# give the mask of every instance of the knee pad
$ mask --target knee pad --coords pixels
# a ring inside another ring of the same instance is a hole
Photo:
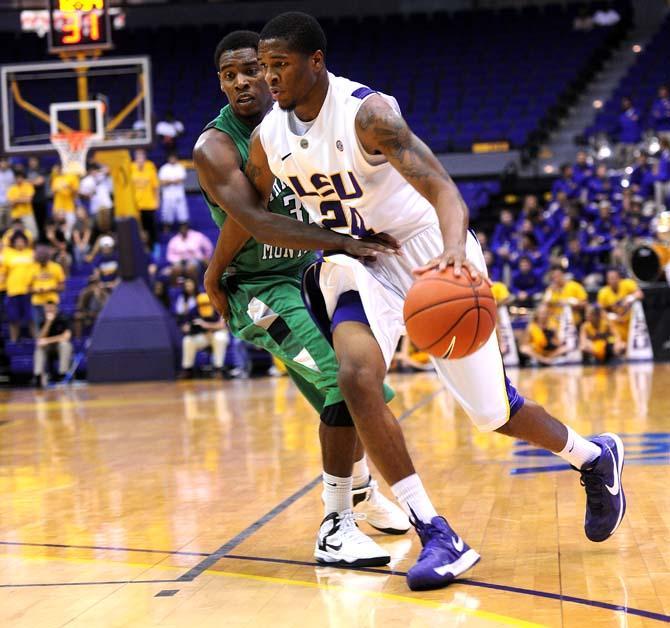
[[[326,425],[330,427],[353,427],[354,423],[345,402],[343,401],[330,405],[324,407],[320,415],[320,420]]]

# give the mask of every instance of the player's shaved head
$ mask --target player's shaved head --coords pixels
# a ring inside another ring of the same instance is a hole
[[[325,55],[327,44],[325,33],[319,23],[313,16],[300,12],[287,12],[279,15],[269,21],[262,30],[260,36],[261,40],[279,39],[285,41],[289,50],[303,54],[310,55],[319,50]]]
[[[221,55],[225,52],[249,48],[257,51],[260,37],[258,33],[246,30],[236,30],[226,35],[218,44],[215,50],[214,57],[215,66],[218,72],[220,65],[220,61]]]

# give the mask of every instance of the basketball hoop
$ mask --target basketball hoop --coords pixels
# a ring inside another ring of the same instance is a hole
[[[86,173],[86,157],[89,149],[96,136],[93,133],[81,131],[54,134],[50,136],[52,144],[59,154],[63,172],[69,174],[74,174],[82,176]]]

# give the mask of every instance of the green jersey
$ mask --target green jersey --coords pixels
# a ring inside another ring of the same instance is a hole
[[[251,238],[235,257],[226,274],[245,275],[280,274],[299,276],[303,268],[314,261],[316,257],[315,252],[290,249],[261,243]],[[229,104],[221,109],[218,116],[206,126],[205,130],[213,128],[227,134],[235,144],[241,159],[241,169],[244,170],[248,158],[250,138],[252,130],[235,116]],[[280,180],[276,179],[273,186],[268,206],[269,211],[303,221],[307,216],[294,192]],[[224,210],[211,200],[202,189],[203,196],[208,205],[213,219],[220,229],[223,225],[227,216]]]
[[[234,274],[224,276],[230,311],[229,328],[236,337],[268,351],[286,365],[288,373],[304,396],[319,413],[326,411],[332,414],[334,405],[344,405],[344,400],[337,383],[338,363],[333,349],[314,322],[304,304],[301,294],[301,281],[304,268],[317,258],[312,251],[297,251],[261,244],[251,238],[233,260]],[[226,106],[206,128],[214,128],[229,135],[239,152],[243,169],[248,158],[251,130],[235,117],[230,107]],[[269,211],[302,220],[307,215],[291,190],[278,180],[275,180],[269,205]],[[203,192],[213,218],[219,228],[225,223],[226,213],[208,198]],[[388,402],[393,396],[393,392],[385,386],[385,395]]]

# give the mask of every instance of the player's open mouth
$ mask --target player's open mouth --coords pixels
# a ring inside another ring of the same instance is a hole
[[[239,104],[245,104],[254,101],[255,99],[254,97],[248,94],[244,94],[238,98],[236,102]]]

